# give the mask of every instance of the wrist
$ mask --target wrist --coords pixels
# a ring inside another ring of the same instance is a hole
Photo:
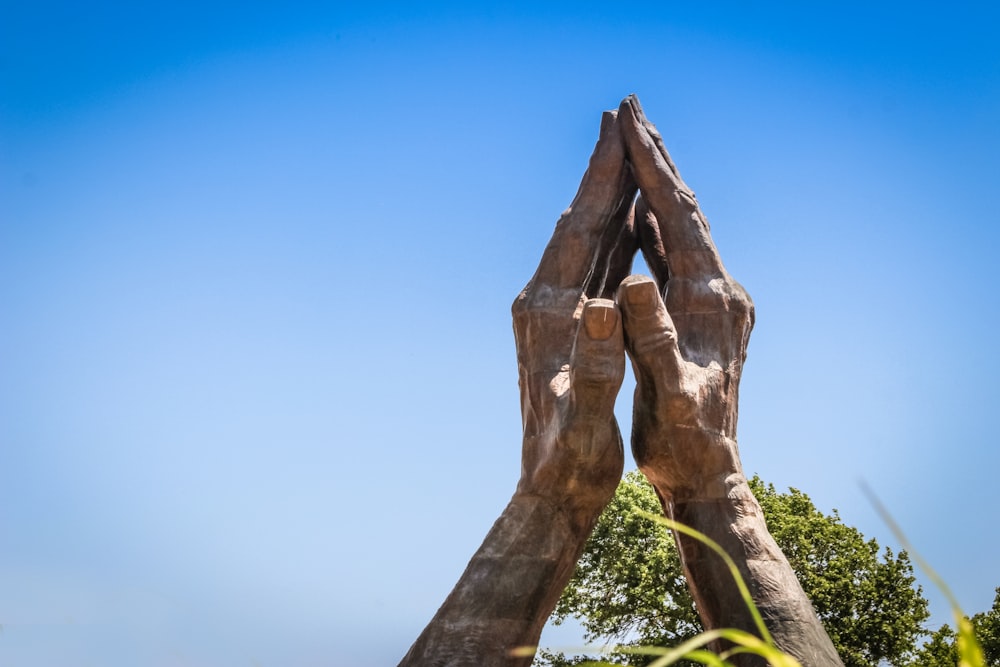
[[[567,494],[543,493],[533,490],[518,488],[515,492],[505,513],[509,512],[528,515],[537,515],[547,526],[547,535],[549,539],[557,541],[561,554],[569,552],[575,553],[583,547],[600,515],[610,498],[601,502]]]
[[[745,476],[737,465],[735,470],[730,470],[706,477],[694,484],[690,484],[674,490],[670,495],[673,504],[687,504],[700,503],[737,506],[750,502],[757,503]]]
[[[729,498],[736,500],[749,493],[739,456],[738,447],[735,437],[719,430],[673,423],[633,432],[632,450],[639,467],[658,492],[664,504],[698,501],[712,501]]]
[[[763,548],[765,542],[771,543],[763,513],[743,474],[733,474],[715,484],[695,490],[686,489],[671,496],[664,495],[664,513],[673,520],[699,531],[726,547],[729,542],[752,545]],[[754,558],[760,554],[746,553],[745,557]],[[753,536],[768,536],[765,540]]]

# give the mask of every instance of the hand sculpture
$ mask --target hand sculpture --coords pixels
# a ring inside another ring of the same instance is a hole
[[[808,666],[840,666],[841,662],[793,572],[767,530],[762,513],[744,478],[736,441],[739,384],[754,316],[753,304],[744,289],[729,276],[711,238],[708,225],[691,190],[684,184],[657,131],[646,119],[634,95],[621,103],[618,116],[641,197],[636,206],[635,222],[644,256],[656,280],[632,275],[619,288],[618,297],[623,313],[627,349],[636,375],[632,445],[637,464],[656,489],[666,515],[713,538],[735,559],[777,645]],[[699,541],[679,534],[677,540],[689,585],[705,628],[735,627],[754,633],[753,620],[722,560]],[[736,656],[739,665],[765,665],[757,656]]]
[[[746,484],[736,445],[738,387],[754,316],[751,298],[726,272],[692,192],[683,183],[660,138],[632,95],[603,117],[600,137],[575,200],[559,221],[533,278],[513,304],[524,432],[521,476],[516,492],[444,604],[404,658],[400,666],[528,666],[531,656],[513,657],[510,649],[535,645],[598,516],[616,489],[623,467],[622,443],[612,408],[623,377],[626,347],[637,378],[631,446],[637,463],[656,489],[667,515],[697,529],[721,544],[737,563],[778,646],[809,667],[843,666],[789,565],[768,532],[760,509]],[[753,633],[756,629],[724,563],[698,541],[680,537],[678,543],[690,587],[706,628],[736,627]],[[625,276],[639,246],[655,278]],[[732,658],[742,667],[763,665],[757,656],[739,655]]]
[[[612,409],[624,375],[625,353],[619,309],[609,298],[629,270],[637,245],[630,218],[636,188],[625,159],[624,145],[614,112],[607,112],[602,119],[601,134],[575,200],[559,220],[535,275],[512,305],[518,360],[523,428],[522,474],[515,494],[441,608],[401,662],[401,666],[501,666],[529,665],[532,657],[511,657],[512,648],[536,645],[543,626],[568,580],[597,518],[614,493],[623,469],[622,441]]]

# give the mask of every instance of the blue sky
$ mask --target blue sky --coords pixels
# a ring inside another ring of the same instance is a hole
[[[996,412],[1000,307],[995,278],[1000,202],[1000,22],[989,3],[969,4],[705,3],[404,5],[7,2],[0,25],[0,599],[0,662],[6,665],[394,665],[439,605],[512,492],[519,472],[519,416],[509,304],[532,272],[557,216],[571,200],[596,138],[601,113],[635,91],[704,207],[729,270],[752,293],[758,314],[742,389],[740,441],[745,467],[782,488],[794,486],[883,544],[896,544],[859,490],[862,479],[874,489],[971,613],[988,608],[997,585]],[[623,430],[628,430],[629,385],[618,400]],[[936,622],[948,620],[940,596],[929,591]]]

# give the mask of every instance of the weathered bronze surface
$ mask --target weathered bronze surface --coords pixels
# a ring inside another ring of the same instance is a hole
[[[694,195],[684,183],[657,133],[632,95],[615,111],[604,113],[599,138],[576,197],[560,218],[533,278],[512,304],[523,424],[522,471],[515,493],[449,596],[401,662],[401,667],[527,666],[532,657],[510,655],[513,648],[535,645],[598,517],[615,490],[623,469],[622,441],[613,411],[628,352],[637,378],[631,443],[636,461],[656,489],[667,515],[708,535],[723,546],[737,563],[778,646],[810,667],[843,665],[787,562],[770,535],[743,474],[736,441],[739,383],[754,315],[751,297],[726,271]],[[678,543],[691,591],[706,628],[736,627],[754,633],[753,621],[721,559],[695,540],[680,536]],[[655,277],[625,276],[639,248]],[[741,666],[764,665],[760,658],[743,654],[732,659]]]

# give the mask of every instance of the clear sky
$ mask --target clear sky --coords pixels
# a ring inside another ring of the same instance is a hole
[[[972,613],[987,609],[1000,582],[997,409],[1000,220],[1000,21],[993,3],[680,3],[450,4],[6,2],[0,24],[0,663],[13,667],[106,666],[394,665],[440,604],[513,490],[519,472],[520,426],[509,304],[531,274],[556,219],[572,198],[597,135],[601,112],[635,91],[704,208],[727,266],[755,298],[758,318],[743,382],[740,439],[745,468],[782,488],[794,486],[883,544],[898,546],[859,490],[865,479]],[[624,432],[629,429],[630,387],[618,400]],[[929,591],[936,623],[948,620],[940,596]]]

